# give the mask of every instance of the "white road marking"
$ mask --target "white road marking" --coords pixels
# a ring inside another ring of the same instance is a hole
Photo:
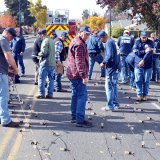
[[[160,110],[160,106],[155,103],[150,103],[159,110]]]

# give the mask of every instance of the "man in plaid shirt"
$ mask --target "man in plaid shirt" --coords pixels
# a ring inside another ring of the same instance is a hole
[[[92,123],[85,120],[85,109],[87,98],[87,88],[86,84],[88,83],[88,66],[89,68],[88,59],[87,47],[85,43],[90,34],[90,28],[87,26],[83,26],[80,30],[80,31],[79,35],[74,38],[71,42],[69,46],[68,58],[67,69],[67,73],[66,73],[71,85],[72,92],[71,101],[71,108],[72,118],[71,123],[76,123],[76,126],[79,127],[91,127],[93,126]]]
[[[66,52],[63,42],[68,39],[68,37],[67,32],[62,32],[61,36],[55,39],[55,54],[56,64],[58,65],[62,65],[62,61],[63,61],[65,60],[63,56],[66,55]],[[56,92],[66,92],[67,90],[62,89],[61,79],[62,75],[61,73],[56,73],[55,71],[56,90]]]

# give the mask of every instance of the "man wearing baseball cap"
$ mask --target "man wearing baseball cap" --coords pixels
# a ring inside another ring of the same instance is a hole
[[[122,79],[121,83],[123,84],[127,83],[128,80],[130,76],[129,68],[126,62],[126,58],[132,51],[132,50],[134,43],[134,38],[130,36],[130,32],[128,30],[124,30],[123,36],[120,36],[118,39],[117,44],[119,48],[120,52],[120,56],[122,65],[121,72],[121,81]]]
[[[67,90],[62,89],[61,79],[63,72],[63,61],[65,61],[67,57],[66,49],[64,45],[64,40],[65,42],[68,38],[68,33],[66,32],[62,32],[60,36],[54,40],[55,42],[55,55],[56,63],[57,73],[55,70],[55,81],[56,85],[55,83],[56,88],[55,91],[58,92],[67,92]],[[58,69],[59,67],[61,71],[59,73]]]
[[[38,54],[39,58],[40,56],[39,72],[38,81],[39,95],[36,96],[37,99],[45,99],[43,98],[51,99],[53,98],[54,84],[54,78],[53,80],[54,75],[55,57],[55,48],[53,40],[48,36],[47,37],[47,33],[46,29],[43,29],[38,32],[43,40],[41,46],[40,52]],[[45,95],[45,90],[46,78],[48,78],[48,82],[47,91],[48,89],[46,96]]]
[[[12,58],[12,53],[10,49],[9,42],[16,36],[16,32],[13,28],[9,27],[3,31],[2,35],[0,35],[0,117],[1,125],[4,127],[17,127],[19,126],[19,122],[13,122],[9,114],[8,105],[9,97],[8,74],[8,70],[10,64],[12,66],[15,75],[18,74],[18,69],[13,57]]]
[[[140,39],[136,41],[133,48],[133,52],[135,53],[135,65],[134,63],[135,68],[134,71],[135,75],[135,79],[137,96],[136,100],[138,101],[142,101],[142,100],[146,101],[148,99],[149,85],[152,72],[152,60],[153,53],[152,48],[154,47],[153,43],[154,42],[149,39],[148,38],[148,34],[145,32],[141,32],[140,37]]]
[[[121,56],[117,55],[117,50],[116,45],[114,40],[110,38],[109,37],[105,31],[100,31],[98,34],[98,35],[103,43],[105,43],[105,56],[103,61],[100,65],[101,67],[105,67],[106,71],[105,89],[106,91],[107,98],[106,107],[102,108],[105,110],[109,110],[113,111],[119,106],[118,97],[117,85],[118,79],[118,72],[120,69],[120,57]]]
[[[93,126],[91,122],[85,120],[85,110],[87,98],[87,86],[86,86],[88,82],[88,68],[89,64],[88,59],[87,49],[85,41],[87,40],[90,34],[90,28],[87,26],[82,26],[79,33],[71,42],[70,41],[68,54],[67,69],[66,74],[70,82],[71,87],[72,91],[71,100],[71,123],[76,123],[76,127],[83,127],[88,128]]]
[[[89,66],[88,79],[91,80],[93,70],[95,62],[99,63],[98,64],[102,63],[103,59],[103,55],[102,57],[101,52],[104,52],[104,47],[102,43],[99,38],[98,33],[101,31],[97,30],[93,32],[93,33],[88,39],[86,43],[87,43],[87,48],[89,56]],[[100,77],[105,77],[105,69],[103,68],[101,68],[101,73]]]

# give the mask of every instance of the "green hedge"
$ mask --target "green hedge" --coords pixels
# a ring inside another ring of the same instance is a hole
[[[123,33],[125,29],[126,28],[120,27],[112,27],[112,36],[113,38],[117,38],[123,35]],[[138,30],[130,30],[131,35],[134,35],[136,39],[138,36],[139,38],[139,36],[142,31]],[[151,30],[149,31],[144,31],[147,32],[149,36],[151,36],[149,35],[155,31]]]
[[[113,38],[117,38],[123,35],[123,33],[125,29],[122,27],[112,27],[112,32],[111,33]]]

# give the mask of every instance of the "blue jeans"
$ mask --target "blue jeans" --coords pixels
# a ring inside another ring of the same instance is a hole
[[[88,78],[91,79],[92,75],[93,69],[95,62],[99,63],[99,64],[103,62],[103,58],[101,54],[100,53],[96,55],[94,54],[90,54],[89,57],[89,67]],[[105,67],[103,68],[101,68],[101,77],[105,77]]]
[[[135,79],[134,71],[131,71],[130,69],[130,87],[135,88],[136,88]]]
[[[157,81],[155,80],[160,80],[160,58],[158,57],[157,57],[153,59],[153,69],[152,76],[152,80]]]
[[[122,65],[121,70],[121,78],[122,82],[126,83],[128,81],[129,75],[129,68],[127,63],[126,62],[126,56],[124,55],[125,56],[120,56],[121,60],[121,67]]]
[[[72,89],[71,102],[71,108],[72,118],[74,121],[75,119],[77,123],[82,122],[85,120],[85,110],[87,98],[87,86],[84,84],[83,83],[82,79],[78,79],[76,80],[70,79],[71,89]]]
[[[39,95],[41,96],[45,96],[45,87],[46,79],[48,76],[48,88],[47,86],[48,91],[47,95],[52,96],[53,96],[54,84],[54,67],[52,66],[40,66],[39,69],[38,83],[39,91]]]
[[[1,124],[7,124],[11,122],[11,119],[9,115],[8,105],[9,97],[9,91],[8,80],[8,76],[4,74],[0,73],[0,114]]]
[[[135,88],[136,87],[135,82],[134,68],[134,63],[135,55],[133,52],[129,54],[126,58],[126,62],[130,71],[129,76],[130,74],[130,87]]]
[[[54,77],[55,75],[55,81],[56,85],[55,83],[56,89],[58,91],[62,89],[61,79],[62,75],[61,73],[57,74],[55,73]]]
[[[119,105],[118,98],[117,84],[118,80],[118,71],[116,71],[111,74],[112,75],[106,76],[105,84],[105,87],[107,99],[107,103],[106,107],[107,109],[109,108],[110,110],[114,110],[114,107]]]
[[[19,63],[22,75],[23,74],[25,74],[25,68],[23,60],[23,55],[17,54],[13,54],[13,56],[18,67],[18,63]]]
[[[152,68],[147,69],[141,68],[135,68],[134,73],[135,71],[135,80],[137,91],[136,89],[137,95],[138,96],[143,97],[148,95],[149,89],[150,80],[152,72]]]

